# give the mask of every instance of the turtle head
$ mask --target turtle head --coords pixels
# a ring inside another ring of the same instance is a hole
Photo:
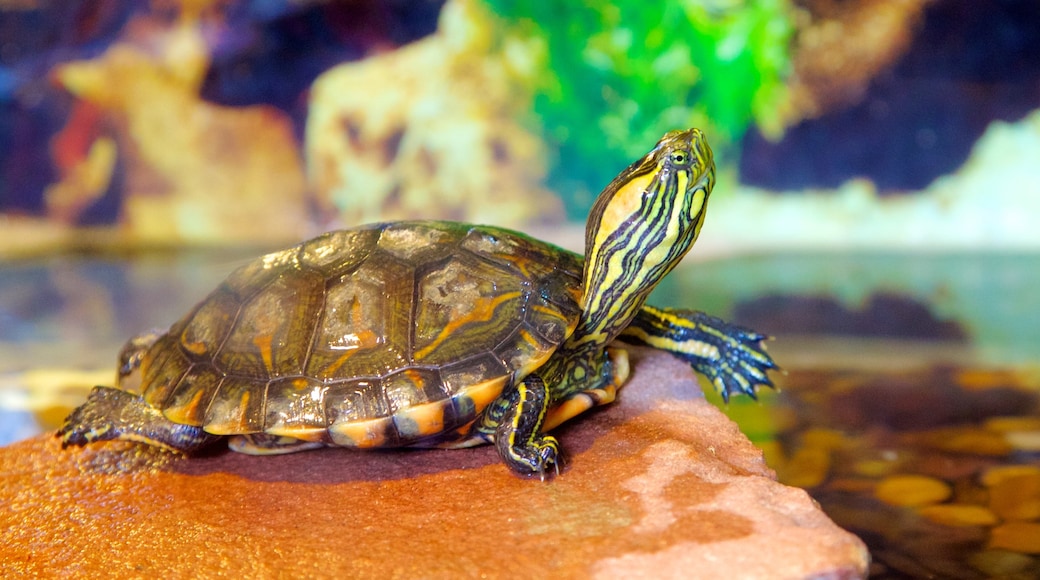
[[[583,315],[574,338],[578,341],[605,345],[626,327],[656,285],[677,265],[693,244],[699,234],[715,176],[713,155],[700,129],[666,133],[653,149],[618,175],[599,195],[588,218],[585,236]]]

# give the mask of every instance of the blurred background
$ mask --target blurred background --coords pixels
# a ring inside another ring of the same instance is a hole
[[[1040,577],[1040,227],[1040,3],[1030,0],[687,0],[652,5],[640,0],[570,2],[526,0],[183,0],[60,2],[52,0],[0,0],[0,446],[53,429],[94,383],[112,384],[116,351],[135,332],[170,325],[245,258],[331,229],[390,219],[445,218],[513,227],[580,251],[583,221],[598,191],[671,128],[701,127],[714,148],[720,174],[700,243],[653,297],[657,304],[705,309],[775,336],[769,349],[787,370],[779,392],[723,407],[764,450],[783,481],[809,489],[836,521],[865,538],[875,554],[874,577]],[[904,494],[884,493],[907,478],[939,493],[907,506]]]

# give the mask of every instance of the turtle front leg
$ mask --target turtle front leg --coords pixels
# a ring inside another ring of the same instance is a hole
[[[492,406],[485,415],[480,427],[480,431],[493,434],[494,444],[504,463],[517,473],[525,476],[536,472],[543,480],[550,468],[558,471],[559,444],[556,438],[540,432],[549,408],[550,398],[547,387],[538,375],[531,374]]]
[[[726,402],[731,394],[742,393],[756,399],[757,386],[774,387],[767,371],[779,367],[766,352],[762,343],[767,336],[698,311],[678,309],[663,309],[645,305],[619,337],[623,341],[645,345],[668,351],[687,361],[695,370],[707,377]]]
[[[61,439],[63,448],[73,445],[82,446],[92,442],[118,439],[139,442],[177,452],[191,453],[215,441],[220,437],[205,432],[201,427],[177,424],[168,420],[156,409],[147,404],[142,397],[111,387],[97,386],[91,392],[86,402],[71,413],[57,434]]]

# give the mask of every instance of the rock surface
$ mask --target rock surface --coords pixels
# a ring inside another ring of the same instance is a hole
[[[54,437],[43,436],[0,449],[0,530],[0,576],[5,577],[293,577],[556,577],[855,578],[865,576],[869,558],[862,541],[831,523],[804,491],[779,484],[757,450],[726,417],[705,401],[688,368],[665,353],[639,350],[633,377],[615,404],[582,417],[556,431],[569,457],[564,473],[546,482],[514,476],[498,461],[493,448],[363,453],[335,448],[266,458],[219,451],[189,460],[128,443],[110,443],[63,451]]]

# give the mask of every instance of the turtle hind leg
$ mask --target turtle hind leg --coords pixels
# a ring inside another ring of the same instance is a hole
[[[492,432],[496,449],[503,462],[514,471],[522,475],[537,474],[544,480],[549,469],[558,470],[559,444],[555,437],[541,433],[541,429],[549,410],[549,392],[540,376],[532,374],[496,402],[483,419],[480,430],[485,433]]]
[[[134,441],[182,453],[191,453],[221,438],[205,432],[201,427],[174,423],[165,418],[158,410],[150,406],[139,396],[112,387],[97,386],[91,392],[86,402],[71,413],[57,434],[61,439],[63,448],[73,445],[82,446],[95,441],[116,440]]]

